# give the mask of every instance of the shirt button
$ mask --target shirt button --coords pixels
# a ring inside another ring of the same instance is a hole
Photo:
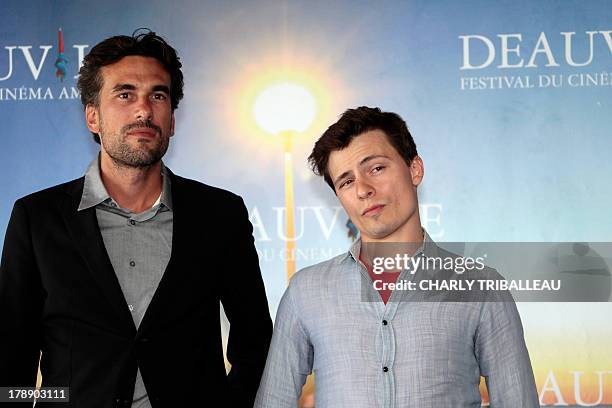
[[[129,263],[131,267],[134,267],[135,266],[135,262],[134,261],[130,261],[130,263]]]
[[[384,326],[388,325],[388,324],[387,320],[383,320],[382,323]]]
[[[130,220],[129,222],[132,226],[135,225],[135,221],[134,220]]]
[[[383,367],[383,372],[388,372],[388,367],[384,366],[386,367]]]

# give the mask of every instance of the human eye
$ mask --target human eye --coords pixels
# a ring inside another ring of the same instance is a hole
[[[117,94],[117,98],[120,99],[127,100],[129,97],[129,93],[127,92],[121,92]]]
[[[164,101],[167,100],[168,97],[167,96],[165,93],[156,93],[154,94],[153,95],[153,99],[160,101]]]
[[[380,172],[386,168],[386,166],[382,165],[378,165],[373,167],[371,172],[374,174],[376,174]]]
[[[352,184],[353,180],[351,179],[346,179],[346,180],[340,183],[339,188],[341,189],[347,187],[351,184]]]

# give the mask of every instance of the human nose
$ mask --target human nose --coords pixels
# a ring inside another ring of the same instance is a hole
[[[138,102],[135,113],[137,121],[138,120],[151,120],[152,118],[152,109],[150,101],[146,98],[141,98]]]
[[[356,190],[357,194],[360,199],[366,199],[371,197],[375,194],[375,190],[373,186],[365,180],[360,178],[355,180],[356,186]]]

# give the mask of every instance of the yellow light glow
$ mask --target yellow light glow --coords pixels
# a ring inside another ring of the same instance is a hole
[[[347,90],[336,76],[332,75],[333,70],[321,60],[301,56],[282,56],[253,58],[248,60],[248,64],[242,64],[239,70],[228,71],[228,78],[222,78],[219,88],[223,91],[217,96],[220,104],[216,106],[223,110],[219,121],[227,126],[223,131],[242,147],[239,151],[248,151],[248,158],[262,166],[272,165],[280,156],[276,156],[279,147],[283,150],[285,140],[280,133],[272,133],[281,126],[274,127],[272,132],[260,124],[255,112],[256,101],[264,96],[264,91],[279,84],[292,84],[305,89],[311,96],[314,103],[314,113],[307,128],[303,131],[289,130],[293,135],[291,142],[293,151],[300,160],[300,167],[304,163],[303,159],[312,149],[313,144],[327,127],[336,120],[339,112],[346,108],[350,97],[346,95]],[[298,108],[298,112],[303,115],[308,109]]]
[[[280,82],[269,86],[259,93],[255,100],[253,112],[257,125],[269,133],[276,134],[286,131],[304,132],[312,123],[317,113],[317,108],[315,99],[311,92],[303,86],[294,83],[286,82]]]

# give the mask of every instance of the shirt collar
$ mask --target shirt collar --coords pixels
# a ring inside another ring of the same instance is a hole
[[[435,242],[431,238],[430,236],[424,228],[422,228],[424,239],[423,243],[416,253],[422,252],[426,254],[431,256],[432,251],[435,250],[436,246]],[[358,262],[360,254],[361,248],[361,238],[358,238],[351,246],[342,261],[349,257],[352,257],[354,261]]]
[[[172,211],[172,203],[171,184],[171,180],[168,171],[162,160],[161,164],[162,184],[162,192],[159,201],[165,206]]]
[[[83,191],[80,203],[77,210],[79,211],[96,206],[108,199],[111,198],[106,189],[102,181],[100,174],[99,155],[90,163],[85,174]]]
[[[106,201],[115,202],[108,193],[102,181],[100,173],[100,157],[98,153],[95,159],[91,162],[85,174],[83,191],[77,211],[84,210],[98,205]],[[171,183],[167,168],[162,161],[161,165],[162,183],[162,191],[160,196],[154,205],[162,204],[172,211],[172,206]]]

